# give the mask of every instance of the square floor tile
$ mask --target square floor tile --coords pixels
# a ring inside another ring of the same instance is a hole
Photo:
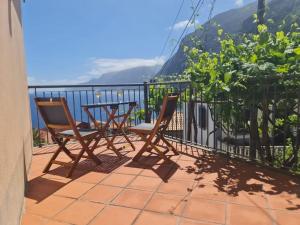
[[[137,190],[130,189],[126,189],[121,193],[119,194],[117,198],[112,202],[117,205],[125,206],[129,207],[142,209],[145,205],[151,196],[152,192]]]
[[[209,184],[197,184],[191,193],[191,197],[202,198],[204,198],[210,200],[215,200],[222,201],[226,202],[228,200],[229,196],[229,194],[221,190],[217,187],[215,185]]]
[[[178,180],[169,180],[168,182],[164,183],[161,184],[158,190],[158,192],[163,193],[178,195],[185,195],[191,192],[192,192],[193,182],[194,181]]]
[[[159,185],[161,183],[161,179],[157,178],[147,177],[141,176],[139,176],[135,179],[134,179],[128,187],[131,188],[142,190],[154,191]]]
[[[91,225],[131,225],[138,214],[140,210],[114,206],[108,206],[102,210],[99,214],[90,224]]]
[[[135,225],[176,225],[177,223],[177,217],[170,215],[155,213],[151,212],[143,211],[135,223]]]
[[[147,205],[145,209],[151,211],[152,211],[169,214],[181,215],[183,209],[187,201],[184,196],[178,196],[163,194],[155,193],[157,194],[154,194],[150,201]]]
[[[55,219],[69,223],[79,225],[85,225],[89,222],[104,208],[104,204],[95,203],[87,201],[76,201],[57,215]]]
[[[52,217],[61,211],[73,202],[74,202],[74,199],[67,198],[58,196],[51,196],[46,199],[31,207],[28,211],[38,215],[41,215],[49,218]]]
[[[168,164],[161,164],[163,165],[158,165],[151,167],[147,169],[144,169],[141,174],[142,176],[146,176],[158,178],[162,178],[163,179],[167,177],[171,170],[172,170],[173,166],[172,166]]]
[[[300,224],[300,215],[299,213],[295,213],[292,211],[279,210],[275,210],[274,209],[273,214],[275,214],[275,219],[278,225],[293,225]]]
[[[188,219],[182,219],[181,223],[179,224],[182,225],[222,225],[220,224],[205,222],[196,221]]]
[[[240,205],[230,204],[228,208],[228,212],[229,216],[228,220],[231,225],[240,225],[242,220],[243,225],[259,225],[257,224],[266,225],[272,225],[273,223],[272,224],[273,219],[268,209],[265,209],[256,207],[246,206]]]
[[[102,181],[101,184],[108,185],[116,186],[121,187],[125,187],[133,180],[135,176],[133,175],[124,174],[120,174],[112,173],[112,174]]]
[[[76,181],[88,183],[94,184],[98,184],[100,182],[105,178],[106,178],[108,174],[104,173],[91,171],[92,172],[88,172],[88,173],[83,175],[76,180]]]
[[[40,225],[44,225],[47,221],[47,219],[41,216],[34,215],[29,213],[25,213],[22,217],[22,221],[21,224],[24,225],[31,225],[35,224]]]
[[[191,198],[187,203],[186,207],[184,211],[183,216],[191,219],[209,222],[220,223],[225,223],[225,212],[226,214],[225,208],[225,204],[220,202],[216,202],[203,199],[199,199]]]
[[[239,204],[249,206],[259,207],[266,208],[267,206],[267,199],[263,193],[250,193],[245,191],[241,191],[237,193],[237,196],[231,196],[228,198],[231,203]]]
[[[42,178],[44,178],[48,180],[51,180],[67,184],[68,183],[72,181],[72,178],[70,178],[62,176],[52,174],[46,173],[47,174],[43,174]]]
[[[179,164],[177,165],[181,167],[179,168],[193,168],[193,170],[197,170],[195,169],[198,168],[196,164],[195,165],[195,161],[194,161],[179,160],[175,163]]]
[[[133,167],[129,166],[123,165],[125,166],[122,166],[113,172],[118,173],[125,174],[136,175],[142,172],[143,169],[141,168],[136,167],[132,166]]]
[[[25,209],[31,208],[30,207],[35,205],[38,201],[37,200],[25,197],[24,201],[25,199]]]
[[[300,213],[300,198],[294,195],[290,194],[281,194],[279,195],[269,195],[267,196],[269,205],[271,209],[292,210],[290,211],[292,211]]]
[[[170,179],[187,180],[195,180],[198,175],[195,167],[188,167],[184,166],[186,167],[181,167],[176,170],[175,173],[172,174],[172,176],[170,176]]]
[[[48,220],[50,221],[45,224],[46,225],[70,225],[68,224],[63,222],[52,220]]]
[[[216,171],[216,173],[212,172],[214,173],[200,173],[197,178],[200,182],[201,184],[201,182],[204,183],[216,183],[214,182],[218,181],[219,177],[219,175]]]
[[[86,200],[95,202],[106,203],[110,202],[122,189],[118,187],[107,186],[103,185],[96,185],[95,187],[90,190],[83,196],[82,195],[82,200]]]
[[[33,199],[37,201],[41,201],[54,193],[59,190],[66,185],[64,182],[61,182],[57,180],[50,180],[42,177],[38,177],[34,179],[29,181],[27,186],[28,190],[26,194],[26,197],[30,199]]]
[[[188,155],[181,154],[179,160],[179,161],[183,160],[184,161],[190,161],[194,162],[197,160],[195,158]]]
[[[78,198],[84,194],[95,185],[93,184],[78,182],[71,182],[56,192],[55,191],[55,195],[58,195],[73,198]]]

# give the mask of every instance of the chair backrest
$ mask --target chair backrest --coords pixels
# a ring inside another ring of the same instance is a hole
[[[162,120],[167,120],[171,119],[175,111],[177,106],[178,96],[179,95],[171,95],[169,96],[165,96],[164,99],[162,107],[162,109],[161,113],[163,114],[162,116]]]
[[[168,126],[170,122],[177,107],[177,103],[179,96],[178,94],[172,94],[164,96],[162,105],[160,113],[156,122],[155,129],[153,130],[157,130],[154,132],[157,132],[158,129],[162,129],[165,130]]]
[[[72,129],[75,127],[75,123],[72,117],[66,102],[65,98],[61,97],[59,98],[35,98],[35,101],[38,109],[44,121],[47,128],[54,129]]]

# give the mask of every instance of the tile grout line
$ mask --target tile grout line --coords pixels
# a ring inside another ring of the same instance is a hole
[[[135,177],[124,187],[117,186],[111,185],[101,184],[102,182],[112,176],[112,174],[116,174],[113,172],[106,177],[101,180],[97,183],[93,183],[93,186],[90,188],[85,192],[78,198],[73,198],[65,196],[61,196],[66,198],[75,199],[75,201],[70,204],[63,209],[61,211],[54,215],[54,217],[66,208],[70,206],[76,202],[77,201],[82,199],[80,198],[97,185],[101,185],[108,186],[123,188],[122,189],[112,200],[105,204],[103,205],[105,205],[102,210],[100,210],[98,214],[90,220],[89,224],[90,223],[109,205],[116,206],[118,206],[111,203],[125,190],[131,189],[134,190],[146,191],[141,189],[129,188],[128,186],[138,177],[148,177],[155,178],[151,176],[140,175],[146,170],[144,169],[143,169],[138,173],[134,175],[132,174],[129,174]],[[138,218],[139,218],[141,213],[144,211],[148,211],[160,214],[162,214],[171,215],[167,213],[157,212],[149,210],[145,210],[145,209],[147,205],[153,198],[154,194],[160,193],[158,191],[158,190],[161,186],[163,182],[162,180],[159,185],[157,187],[152,193],[150,197],[143,208],[139,210],[141,211],[140,212],[136,217],[132,224],[134,224]],[[177,220],[177,224],[179,224],[182,216],[182,218],[185,218],[181,215],[186,207],[187,203],[185,203],[185,208],[181,211],[180,216],[175,215],[178,219]],[[171,173],[172,167],[171,165],[166,176]],[[180,160],[181,156],[176,159],[176,163]],[[171,179],[174,180],[189,180],[187,179]],[[194,180],[193,185],[196,183],[200,183],[199,182]],[[119,174],[130,175],[125,173],[124,173],[117,173]],[[125,208],[129,208],[136,209],[136,208],[129,207],[125,207]],[[118,207],[124,207],[125,206],[123,206],[118,205],[120,206]],[[181,197],[183,196],[181,195],[177,195]],[[82,182],[85,183],[89,183],[87,182]],[[187,160],[183,160],[181,161],[185,161]],[[61,195],[57,195],[55,196],[59,196]],[[99,205],[99,202],[95,202],[98,203]],[[90,172],[93,170],[89,171]]]
[[[74,202],[80,201],[84,201],[81,198],[88,192],[92,189],[98,185],[103,181],[107,178],[105,178],[101,180],[97,183],[95,184],[91,184],[94,185],[90,188],[79,197],[78,198],[74,198],[61,195],[56,195],[58,194],[53,193],[54,196],[62,197],[74,200],[74,201],[69,204],[58,212],[51,217],[44,217],[46,218],[55,220],[54,218],[60,213],[67,208],[74,204],[76,203]],[[101,209],[97,215],[101,212],[102,212],[105,207],[106,209],[106,205],[102,210]],[[66,183],[65,187],[66,186],[72,182],[71,180],[70,182]],[[89,224],[95,217],[91,219],[88,223]],[[57,220],[55,221],[59,221],[63,222],[65,221]],[[94,170],[92,170],[87,171],[90,172]],[[110,175],[108,177],[112,175],[110,173]],[[80,178],[79,176],[77,179]],[[75,179],[74,181],[76,181]],[[90,200],[89,202],[91,202]],[[98,203],[99,205],[99,202]]]
[[[87,224],[88,225],[90,225],[97,216],[98,218],[98,216],[107,206],[112,205],[109,203],[111,203],[124,191],[125,187],[126,187],[132,183],[142,172],[143,171],[142,169],[139,173],[135,174],[133,179],[124,187],[122,187],[122,190],[114,197],[108,202],[106,203],[104,203],[104,205],[103,209],[98,212]],[[102,180],[97,184],[97,185],[101,182],[105,180],[106,178]],[[108,184],[107,186],[109,186]],[[115,187],[114,185],[113,187]]]
[[[188,201],[185,201],[178,220],[177,221],[177,225],[180,225],[182,222],[182,218],[184,218],[184,212],[186,208],[188,203],[186,202]],[[189,198],[191,194],[191,193],[194,189],[194,186],[196,182],[198,185],[199,181],[197,181],[197,174],[196,177],[194,179],[192,186],[192,191],[187,193],[183,198],[183,200]],[[178,156],[178,158],[176,162],[180,161],[182,156],[182,153],[179,158]],[[194,163],[192,160],[191,163],[192,161],[194,165]],[[183,159],[182,161],[184,161]]]
[[[162,179],[160,183],[157,187],[153,192],[149,198],[146,202],[144,206],[140,211],[131,224],[132,225],[134,225],[137,221],[140,216],[145,210],[146,207],[153,198],[154,194],[155,195],[162,184],[163,182],[163,181]],[[166,176],[168,176],[169,173],[171,173],[171,169],[173,168],[170,168],[169,171]],[[177,163],[178,159],[178,157],[176,161]]]
[[[160,192],[158,192],[158,191],[161,186],[163,182],[163,179],[155,190],[151,195],[149,199],[146,202],[144,206],[141,210],[140,212],[135,219],[131,225],[134,225],[142,213],[143,211],[144,213],[145,209],[149,203],[153,198],[154,195]],[[170,167],[169,172],[165,175],[167,176],[171,173],[172,169],[172,167]],[[181,157],[181,155],[178,157],[177,158],[175,162],[177,163],[178,161]],[[179,218],[180,219],[177,219],[177,223],[179,223],[179,221],[178,220],[180,220],[181,215],[180,214]],[[178,216],[176,216],[177,218],[178,218]],[[169,215],[171,214],[166,214]],[[160,214],[162,214],[161,212]],[[182,215],[182,212],[181,213]]]
[[[266,201],[268,212],[272,220],[272,225],[277,225],[276,219],[276,215],[275,210],[273,210],[269,201],[269,196],[266,194],[264,194],[266,199]]]
[[[77,198],[73,198],[61,195],[57,195],[53,194],[55,196],[66,198],[71,199],[74,201],[72,202],[58,212],[51,217],[50,218],[57,221],[66,222],[64,221],[55,219],[56,216],[69,207],[74,204],[78,201],[80,201],[80,198],[93,188],[97,185],[96,184],[90,188],[79,197]]]
[[[192,187],[190,192],[189,192],[185,195],[183,199],[185,199],[190,198],[193,191],[197,186],[199,183],[199,181],[197,181],[197,175],[194,179]],[[188,202],[187,204],[188,199],[184,204],[184,206],[181,212],[180,217],[180,223],[178,223],[178,225],[182,222],[182,218],[184,218],[184,211],[186,210]],[[196,187],[195,185],[196,183]]]

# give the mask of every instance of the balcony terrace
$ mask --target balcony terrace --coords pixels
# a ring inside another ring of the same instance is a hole
[[[179,156],[169,155],[171,162],[166,164],[155,154],[147,154],[138,162],[134,162],[130,159],[137,153],[128,146],[120,152],[124,155],[120,161],[111,151],[103,147],[96,148],[96,154],[103,162],[99,167],[87,159],[82,160],[71,178],[65,178],[66,171],[64,167],[59,166],[55,167],[47,174],[42,173],[43,168],[56,148],[54,145],[47,145],[41,148],[35,148],[29,178],[29,182],[26,197],[26,212],[23,218],[22,225],[62,225],[73,224],[128,225],[132,224],[141,225],[152,224],[175,225],[202,225],[206,224],[215,225],[221,224],[234,225],[255,225],[259,224],[282,225],[295,225],[300,223],[300,183],[299,179],[268,168],[259,166],[236,159],[231,159],[215,153],[172,142],[181,154]],[[136,137],[130,135],[136,147],[140,148],[142,144]],[[79,145],[75,142],[68,145],[74,152],[78,151]],[[124,140],[118,139],[119,145]]]

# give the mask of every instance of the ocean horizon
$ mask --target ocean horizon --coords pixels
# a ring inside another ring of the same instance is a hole
[[[111,102],[130,101],[136,101],[137,105],[133,112],[137,111],[139,108],[143,108],[144,104],[144,91],[134,89],[134,90],[115,90],[97,90],[99,91],[91,90],[61,90],[55,91],[51,90],[43,91],[39,91],[33,92],[32,89],[29,93],[31,114],[32,128],[44,128],[45,126],[43,120],[40,116],[37,110],[34,99],[36,97],[65,97],[70,111],[75,121],[84,122],[90,122],[88,117],[86,113],[81,106],[86,104],[103,103]],[[107,120],[107,116],[104,110],[98,108],[91,111],[97,120],[103,121]],[[128,105],[121,105],[118,112],[120,114],[128,110]],[[135,121],[138,118],[134,118]]]

